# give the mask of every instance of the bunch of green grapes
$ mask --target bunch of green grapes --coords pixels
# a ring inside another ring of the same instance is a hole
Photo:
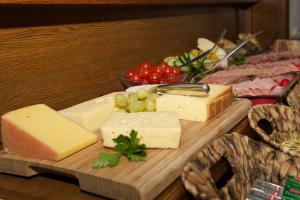
[[[156,110],[156,100],[157,94],[153,93],[149,93],[144,89],[140,89],[136,92],[135,92],[127,94],[119,93],[115,95],[115,106],[121,110],[121,111],[132,112],[152,112]]]

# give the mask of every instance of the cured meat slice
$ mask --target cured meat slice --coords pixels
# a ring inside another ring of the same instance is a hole
[[[251,56],[246,59],[246,63],[249,64],[257,64],[267,62],[271,62],[283,60],[287,60],[295,58],[300,58],[300,51],[286,51],[282,52],[271,52],[269,53],[252,56]]]
[[[207,76],[203,79],[200,81],[203,83],[208,83],[229,84],[234,83],[236,82],[243,77],[271,77],[292,72],[299,72],[300,70],[299,68],[294,65],[289,65],[275,66],[266,68],[262,67],[243,67],[239,68],[235,67],[227,70],[222,70],[215,73]]]
[[[271,78],[276,82],[279,83],[283,80],[285,79],[289,81],[293,80],[293,79],[295,76],[295,74],[294,74],[290,73],[292,74],[288,74],[278,75]]]
[[[255,96],[270,95],[272,91],[272,88],[276,87],[278,84],[271,78],[256,78],[253,80],[251,80],[243,82],[238,84],[234,84],[233,87],[233,91],[236,96]]]

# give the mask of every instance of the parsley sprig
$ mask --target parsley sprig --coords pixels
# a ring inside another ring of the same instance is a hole
[[[116,152],[113,153],[103,152],[99,154],[97,160],[92,164],[92,168],[111,167],[116,166],[119,162],[120,157],[123,155],[130,161],[144,161],[146,157],[147,153],[145,150],[146,149],[146,145],[144,144],[140,144],[140,138],[137,137],[137,131],[133,130],[130,133],[130,137],[122,135],[120,135],[112,140],[116,143],[115,148],[114,148]]]
[[[121,156],[121,154],[119,153],[113,153],[103,152],[99,154],[96,161],[92,164],[92,168],[96,168],[107,167],[107,166],[112,167],[117,165]]]
[[[114,139],[112,140],[116,143],[115,150],[121,154],[122,154],[128,158],[128,160],[133,161],[144,161],[147,154],[145,150],[146,146],[145,144],[139,144],[140,139],[138,138],[137,137],[137,132],[134,130],[132,130],[130,134],[130,138],[126,136],[122,135],[121,135]]]

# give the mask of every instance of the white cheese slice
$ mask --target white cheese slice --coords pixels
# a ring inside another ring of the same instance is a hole
[[[94,131],[99,130],[102,124],[109,114],[115,110],[114,101],[114,95],[118,92],[114,92],[85,102],[78,104],[60,111],[61,114],[82,126],[87,129],[91,131]]]
[[[123,135],[129,136],[132,129],[136,130],[138,133],[138,137],[142,139],[140,142],[145,144],[147,148],[178,148],[179,146],[181,134],[181,126],[178,118],[176,113],[168,112],[144,112],[134,113],[116,112],[112,112],[109,116],[102,126],[101,125],[101,129],[103,140],[103,145],[107,147],[113,147],[116,145],[112,140],[122,134]]]
[[[157,106],[156,110],[158,111],[177,112],[179,119],[204,122],[221,112],[227,107],[231,104],[232,95],[232,91],[231,86],[215,85],[211,84],[210,87],[210,91],[208,96],[204,97],[199,97],[176,95],[172,95],[166,94],[161,96],[156,99],[156,106]]]

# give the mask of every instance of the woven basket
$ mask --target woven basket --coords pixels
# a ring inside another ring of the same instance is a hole
[[[197,199],[225,199],[240,200],[245,199],[246,195],[257,177],[266,181],[270,181],[279,185],[283,185],[289,174],[295,176],[300,175],[300,158],[292,157],[280,151],[274,149],[268,145],[261,142],[254,141],[247,136],[243,136],[237,133],[233,133],[222,137],[213,141],[212,143],[201,150],[188,162],[184,168],[181,178],[185,188]],[[233,171],[233,176],[228,180],[224,186],[218,189],[217,185],[211,174],[210,169],[223,158],[227,159]]]
[[[275,148],[279,149],[291,155],[300,157],[300,154],[296,153],[295,151],[283,149],[280,145],[283,141],[295,138],[300,137],[300,114],[299,110],[295,109],[294,107],[290,107],[282,105],[259,105],[251,108],[248,114],[248,117],[250,125],[263,140],[267,143],[271,145]],[[265,125],[269,125],[269,127]]]
[[[300,110],[300,83],[298,80],[298,82],[289,93],[287,96],[287,102],[289,106],[293,107],[297,110]]]

